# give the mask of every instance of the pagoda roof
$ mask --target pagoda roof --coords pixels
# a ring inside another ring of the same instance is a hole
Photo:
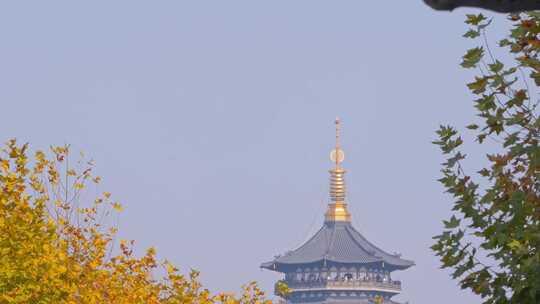
[[[352,226],[351,222],[325,222],[321,229],[306,242],[295,250],[288,252],[281,256],[276,257],[273,261],[263,263],[261,267],[271,270],[280,271],[291,266],[295,266],[320,262],[330,262],[348,264],[363,264],[384,263],[385,267],[396,269],[405,269],[414,265],[413,261],[402,259],[400,255],[387,253],[370,242]]]

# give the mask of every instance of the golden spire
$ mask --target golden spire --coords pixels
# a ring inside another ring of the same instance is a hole
[[[325,214],[325,218],[326,222],[330,222],[345,221],[350,222],[351,216],[347,209],[347,205],[345,201],[346,191],[344,176],[346,171],[341,167],[341,164],[344,160],[344,153],[340,146],[340,135],[341,123],[338,117],[335,121],[336,127],[336,146],[332,151],[330,156],[331,160],[335,163],[335,167],[329,171],[331,176],[330,181],[330,198],[331,202],[329,203],[327,212]]]

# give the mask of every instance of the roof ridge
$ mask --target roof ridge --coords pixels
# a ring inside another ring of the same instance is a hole
[[[384,250],[380,248],[371,242],[357,230],[353,227],[355,226],[350,225],[350,227],[362,240],[370,246],[371,246],[375,249],[387,255],[392,255],[388,253]],[[357,241],[355,237],[353,235],[353,239],[356,241]]]
[[[360,237],[364,242],[370,246],[371,246],[376,250],[380,252],[383,256],[381,256],[381,260],[386,263],[393,264],[397,266],[399,265],[399,262],[410,264],[409,266],[414,265],[414,262],[409,260],[404,259],[399,256],[398,256],[391,254],[380,248],[371,242],[351,225],[348,226],[356,233],[356,237],[354,236],[353,235],[353,239],[356,241],[354,242],[359,241],[355,238]],[[389,261],[385,259],[395,259],[394,262],[398,261],[398,264],[393,263],[391,260]]]
[[[332,232],[330,236],[330,241],[327,245],[327,247],[325,253],[325,258],[327,257],[330,251],[333,246],[335,239],[335,237],[336,225],[333,225],[332,230]],[[321,229],[323,229],[327,224],[325,223]]]
[[[353,224],[348,224],[345,229],[347,233],[351,238],[356,245],[363,251],[369,255],[373,256],[382,260],[382,257],[380,257],[376,256],[374,250],[369,250],[372,248],[364,248],[356,238],[353,233],[351,233],[347,227],[351,228],[355,233],[362,235],[351,225]],[[370,245],[372,245],[370,242],[366,242]],[[364,238],[366,241],[368,240]]]
[[[323,230],[324,226],[323,226],[314,234],[295,249],[287,251],[287,253],[289,253],[297,251],[301,249],[310,243],[314,238],[318,236],[321,231]]]

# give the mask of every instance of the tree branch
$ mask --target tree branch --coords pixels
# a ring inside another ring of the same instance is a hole
[[[468,7],[481,8],[503,13],[508,13],[524,11],[540,10],[540,0],[424,0],[425,3],[436,10],[452,11],[454,9],[461,7]]]

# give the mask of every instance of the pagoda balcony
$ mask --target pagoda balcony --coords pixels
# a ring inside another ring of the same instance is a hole
[[[316,281],[299,281],[287,282],[288,286],[292,292],[319,291],[375,291],[393,293],[397,293],[401,292],[401,281],[388,281],[366,280],[318,280]]]

